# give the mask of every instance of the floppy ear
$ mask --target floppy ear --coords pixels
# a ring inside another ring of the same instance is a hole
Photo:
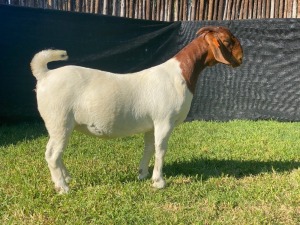
[[[223,55],[223,53],[228,51],[227,49],[223,49],[227,47],[225,47],[222,42],[221,42],[214,36],[212,32],[210,32],[205,35],[205,39],[209,45],[209,46],[211,49],[216,60],[219,62],[226,64],[230,64],[230,62],[224,57],[227,57]]]

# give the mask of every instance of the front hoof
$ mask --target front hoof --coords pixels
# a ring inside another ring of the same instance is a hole
[[[161,189],[165,187],[166,185],[166,181],[165,183],[164,179],[157,179],[159,180],[154,180],[152,185],[154,188]]]

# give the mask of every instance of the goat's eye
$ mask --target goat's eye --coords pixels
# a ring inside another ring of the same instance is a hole
[[[224,40],[223,43],[226,48],[231,51],[232,51],[233,45],[234,47],[234,42],[231,40]]]
[[[226,47],[229,47],[231,45],[231,41],[227,40],[224,40],[223,43]]]

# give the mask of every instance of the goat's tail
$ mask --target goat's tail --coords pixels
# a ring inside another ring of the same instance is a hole
[[[47,66],[48,63],[54,61],[58,61],[67,60],[68,58],[67,52],[63,50],[55,50],[47,49],[49,50],[44,50],[36,54],[33,58],[30,64],[33,75],[35,76],[37,80],[40,80],[44,78],[46,74],[49,70]]]

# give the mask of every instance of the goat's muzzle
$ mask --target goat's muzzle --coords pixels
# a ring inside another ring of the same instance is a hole
[[[217,38],[220,46],[221,51],[224,56],[228,61],[233,68],[240,66],[242,64],[243,54],[243,50],[241,46],[239,40],[238,42],[237,38],[234,46],[230,52],[228,49],[219,38]]]

